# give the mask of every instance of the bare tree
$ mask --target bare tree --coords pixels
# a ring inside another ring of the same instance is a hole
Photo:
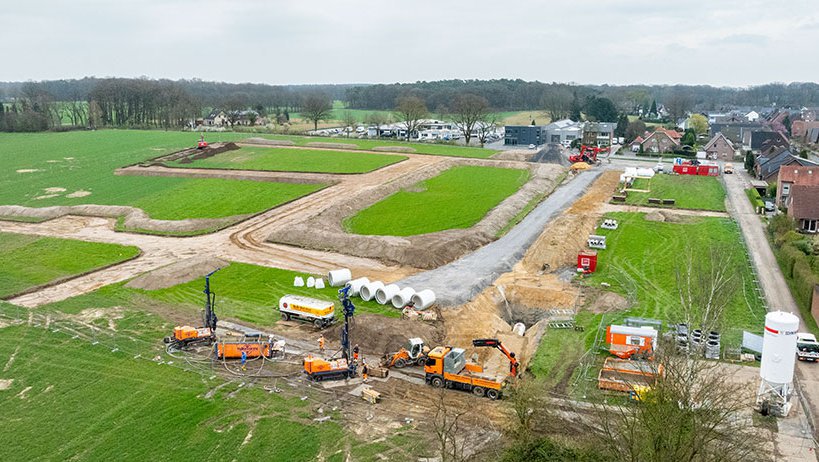
[[[466,444],[466,439],[463,434],[463,419],[469,412],[469,407],[459,407],[459,403],[450,396],[451,392],[441,388],[434,399],[435,412],[432,425],[440,453],[440,462],[462,462],[466,460],[464,452]]]
[[[681,307],[680,314],[682,318],[680,321],[707,332],[714,330],[720,330],[724,313],[727,307],[739,289],[740,281],[734,269],[737,263],[731,256],[731,252],[723,246],[713,243],[709,248],[706,256],[702,252],[689,248],[684,251],[684,255],[677,258],[675,268],[676,285]]]
[[[686,115],[693,105],[693,100],[689,95],[678,90],[671,94],[671,96],[665,101],[665,106],[669,113],[671,119],[675,122]]]
[[[395,114],[397,119],[405,123],[406,127],[406,140],[409,141],[412,133],[417,130],[419,125],[428,114],[428,110],[423,100],[415,96],[405,96],[397,98],[396,103]]]
[[[386,113],[375,111],[377,112],[372,112],[367,115],[365,121],[368,124],[376,127],[376,133],[377,137],[381,138],[381,126],[389,123],[390,119]]]
[[[650,389],[642,394],[639,402],[599,405],[597,411],[599,421],[595,433],[604,447],[619,461],[641,461],[645,460],[706,462],[770,460],[766,448],[759,443],[766,438],[765,431],[748,424],[749,414],[754,394],[753,386],[734,376],[735,369],[726,364],[704,360],[699,355],[677,354],[671,341],[656,353],[654,364],[658,379]]]
[[[472,94],[466,93],[457,96],[454,100],[452,105],[453,109],[452,117],[455,124],[464,137],[466,145],[469,145],[470,141],[473,136],[473,132],[479,122],[483,121],[489,112],[489,104],[486,98]]]
[[[354,113],[348,110],[343,112],[342,117],[342,124],[343,122],[345,132],[347,133],[347,137],[349,138],[351,133],[355,128],[358,123],[358,121]]]
[[[500,117],[495,113],[488,113],[477,125],[477,134],[481,147],[485,145],[490,135],[495,132],[499,124]]]
[[[318,122],[322,120],[328,120],[332,114],[333,108],[331,99],[328,95],[321,93],[311,93],[305,97],[302,106],[302,116],[314,123],[314,130],[317,130]]]
[[[574,99],[574,94],[568,87],[560,86],[549,88],[542,98],[542,104],[551,120],[554,121],[569,117]]]

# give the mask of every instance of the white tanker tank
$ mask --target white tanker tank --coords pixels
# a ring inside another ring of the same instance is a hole
[[[791,407],[792,386],[797,348],[797,333],[800,323],[799,318],[791,313],[777,311],[768,313],[765,318],[762,352],[760,371],[761,382],[757,398],[757,402],[762,413],[766,415],[771,414],[782,417],[787,416]]]

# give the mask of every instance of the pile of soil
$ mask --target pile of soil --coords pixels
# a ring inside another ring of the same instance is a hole
[[[293,146],[296,144],[292,141],[288,140],[274,140],[262,138],[254,137],[242,141],[242,143],[256,144],[260,145],[279,146]]]
[[[228,142],[229,143],[215,144],[202,149],[195,149],[186,156],[181,158],[179,162],[184,164],[188,164],[194,161],[211,157],[224,152],[241,149],[236,143]]]
[[[143,274],[133,279],[125,285],[127,287],[148,290],[157,290],[166,288],[191,281],[204,276],[218,268],[226,267],[229,263],[227,261],[211,256],[203,256],[182,260],[172,264]]]
[[[627,309],[630,305],[629,301],[624,297],[614,292],[591,289],[585,289],[586,299],[592,301],[585,306],[584,309],[596,314],[599,313],[604,313],[612,311],[618,311]]]
[[[350,335],[353,343],[359,346],[365,358],[379,358],[388,353],[397,351],[406,345],[409,338],[417,337],[423,339],[430,348],[440,345],[444,340],[444,332],[440,322],[434,323],[396,318],[389,318],[377,315],[363,314],[354,317]],[[326,338],[340,338],[343,323],[337,323],[324,334]]]
[[[354,144],[342,143],[318,142],[309,142],[305,145],[309,147],[324,148],[337,149],[341,149],[356,150],[361,148]]]
[[[417,153],[416,149],[408,146],[379,146],[373,148],[372,151],[387,152]]]
[[[539,151],[532,157],[531,162],[540,163],[550,163],[567,167],[571,165],[567,157],[563,155],[560,145],[556,144],[549,144]]]

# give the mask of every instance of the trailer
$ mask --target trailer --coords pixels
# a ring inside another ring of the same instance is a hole
[[[613,358],[606,358],[606,359],[598,375],[598,388],[605,390],[617,391],[621,392],[630,393],[642,387],[651,387],[655,385],[657,377],[663,375],[663,365],[656,366],[652,363],[647,361],[638,361]]]

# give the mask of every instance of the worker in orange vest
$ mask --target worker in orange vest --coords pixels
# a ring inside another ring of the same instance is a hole
[[[319,348],[320,352],[322,352],[323,353],[325,349],[325,338],[322,333],[318,340]]]
[[[363,360],[362,373],[362,380],[363,382],[367,382],[368,378],[368,367],[365,360],[364,362]]]
[[[356,363],[358,361],[359,357],[359,346],[357,345],[355,345],[353,349],[353,359]]]

